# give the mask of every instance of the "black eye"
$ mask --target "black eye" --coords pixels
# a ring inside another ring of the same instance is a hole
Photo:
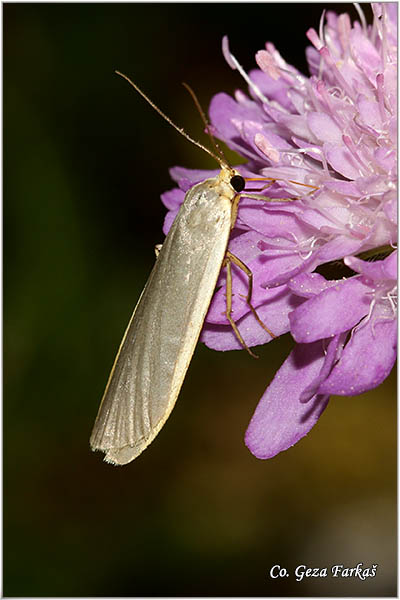
[[[230,183],[233,188],[236,192],[241,192],[245,187],[245,181],[243,177],[239,175],[236,175],[231,178]]]

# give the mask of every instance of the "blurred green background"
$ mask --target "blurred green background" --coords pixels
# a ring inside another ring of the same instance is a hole
[[[317,426],[305,440],[270,461],[258,461],[247,451],[242,438],[256,404],[292,345],[288,336],[259,351],[258,362],[242,352],[216,353],[199,344],[175,410],[159,437],[137,461],[123,468],[111,467],[89,449],[88,439],[114,356],[131,312],[154,261],[154,244],[162,240],[161,228],[165,212],[158,195],[172,186],[167,169],[176,164],[196,168],[215,168],[210,159],[175,133],[112,70],[118,69],[133,77],[162,109],[195,137],[202,138],[202,125],[191,100],[179,83],[190,82],[206,108],[213,94],[245,87],[240,77],[225,64],[221,52],[221,37],[229,33],[231,48],[246,69],[254,67],[254,54],[270,39],[288,61],[305,71],[306,29],[319,26],[322,4],[3,4],[4,59],[4,596],[396,596],[396,381],[393,373],[379,389],[355,398],[334,398]],[[269,570],[277,563],[291,571],[299,564],[322,568],[339,563],[350,566],[379,564],[377,577],[362,582],[352,579],[270,579]],[[354,8],[343,3],[329,8],[355,13]]]

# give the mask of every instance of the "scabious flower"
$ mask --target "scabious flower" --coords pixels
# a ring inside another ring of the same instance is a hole
[[[252,301],[261,319],[278,336],[289,331],[297,344],[276,374],[260,401],[246,433],[246,444],[256,457],[269,458],[293,445],[311,429],[327,406],[330,395],[355,395],[378,386],[389,374],[396,357],[396,253],[393,248],[397,238],[396,202],[397,198],[396,149],[397,127],[397,5],[393,3],[372,4],[373,24],[368,26],[360,10],[360,21],[352,24],[347,14],[326,13],[326,25],[323,15],[319,34],[311,28],[306,35],[313,45],[306,50],[311,76],[307,78],[285,61],[270,42],[255,55],[258,68],[247,75],[229,50],[226,38],[222,45],[228,65],[239,70],[248,83],[250,97],[238,90],[233,98],[221,92],[212,99],[209,112],[213,133],[248,161],[237,168],[244,177],[271,178],[258,184],[261,193],[277,201],[265,202],[243,196],[228,248],[253,271],[254,283]],[[225,350],[241,348],[225,317],[225,276],[222,272],[200,339],[211,348]],[[247,281],[242,272],[234,269],[233,295],[233,316],[247,344],[252,347],[271,341],[271,336],[259,325],[246,304]],[[163,231],[168,231],[187,190],[196,183],[217,173],[174,167],[170,174],[180,187],[163,194],[163,201],[169,210]],[[338,260],[351,270],[347,278],[327,279],[321,274],[322,265]],[[280,198],[293,198],[294,202],[279,202]],[[364,260],[366,251],[375,261]]]

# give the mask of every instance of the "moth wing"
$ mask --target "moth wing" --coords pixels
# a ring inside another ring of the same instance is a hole
[[[107,452],[104,460],[116,464],[126,464],[138,456],[154,439],[164,424],[174,406],[198,339],[214,290],[229,238],[231,214],[231,200],[219,194],[214,180],[208,180],[190,189],[164,243],[127,328],[112,369],[93,429],[90,442],[93,449]]]

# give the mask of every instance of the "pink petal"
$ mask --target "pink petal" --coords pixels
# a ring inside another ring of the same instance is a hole
[[[306,52],[306,57],[309,69],[311,75],[316,76],[318,75],[320,63],[320,56],[318,52],[314,47],[308,46],[306,49],[305,54]]]
[[[233,120],[250,120],[257,121],[261,123],[265,121],[265,116],[262,109],[254,102],[246,105],[238,103],[228,95],[224,93],[219,93],[212,98],[209,109],[210,121],[217,129],[223,140],[235,140],[238,142],[236,146],[240,147],[245,143],[241,140],[237,140],[238,137],[237,129],[233,124]]]
[[[177,188],[172,189],[161,194],[161,199],[166,208],[170,210],[178,210],[180,206],[184,201],[185,193],[181,190]]]
[[[345,334],[341,334],[333,338],[329,344],[325,353],[325,358],[324,363],[319,374],[303,391],[300,397],[300,402],[307,403],[318,391],[319,386],[324,382],[330,373],[333,365],[340,353],[344,340]]]
[[[257,133],[254,138],[254,142],[258,150],[260,150],[271,162],[278,163],[280,160],[280,152],[274,149],[272,145],[264,135],[260,133]]]
[[[169,170],[170,175],[173,180],[178,183],[180,189],[185,192],[189,189],[195,184],[205,180],[209,178],[215,177],[219,174],[220,170],[210,170],[188,169],[183,167],[175,166]]]
[[[290,279],[287,285],[296,295],[307,298],[314,297],[324,290],[337,285],[338,281],[334,280],[326,280],[322,275],[315,273],[302,273]]]
[[[319,264],[335,260],[351,254],[357,253],[362,246],[363,240],[354,239],[345,235],[340,235],[323,245],[317,252],[318,260]]]
[[[317,140],[324,142],[333,142],[340,143],[341,141],[342,131],[330,115],[320,112],[309,112],[307,117],[308,125]]]
[[[361,120],[361,124],[366,126],[373,133],[378,133],[382,128],[382,121],[381,114],[379,109],[379,105],[375,99],[368,99],[365,95],[360,95],[357,102],[357,106]]]
[[[299,342],[312,342],[320,339],[327,338],[348,330],[359,322],[361,318],[368,314],[371,300],[366,294],[370,288],[354,278],[339,283],[325,290],[318,295],[313,297],[305,302],[289,315],[292,335]]]
[[[271,288],[286,284],[290,279],[296,276],[300,273],[304,271],[313,271],[318,264],[318,262],[313,255],[307,259],[301,259],[299,256],[299,261],[296,267],[296,262],[293,262],[292,268],[287,268],[282,272],[277,272],[274,277],[273,273],[269,273],[267,277],[260,279],[260,286],[263,287]]]
[[[246,445],[257,458],[264,459],[270,458],[292,446],[308,433],[315,424],[328,403],[329,396],[316,396],[307,404],[300,402],[300,397],[304,389],[313,382],[320,372],[325,360],[325,357],[321,341],[313,344],[297,345],[278,371],[261,399],[251,420],[246,433],[245,440]]]
[[[329,181],[324,182],[324,188],[335,191],[341,194],[357,197],[360,195],[359,190],[354,182],[350,182],[342,180],[332,179]]]
[[[383,208],[384,212],[387,217],[392,223],[397,224],[397,200],[396,195],[390,192],[386,194],[387,200],[386,199]]]
[[[350,256],[344,258],[345,264],[355,271],[362,274],[366,277],[373,280],[386,279],[397,279],[397,252],[393,252],[385,259],[372,262],[365,261],[356,257]]]
[[[177,214],[178,214],[179,208],[178,208],[174,210],[170,210],[166,215],[164,220],[163,227],[162,229],[164,234],[167,235]]]
[[[328,161],[337,172],[349,179],[357,179],[360,175],[360,170],[351,153],[343,144],[324,143],[324,149],[325,155]]]
[[[304,224],[296,218],[296,215],[288,211],[290,203],[285,203],[276,204],[275,202],[267,203],[255,200],[251,201],[244,197],[239,206],[239,216],[241,221],[256,231],[260,232],[264,236],[272,238],[283,238],[292,241],[295,239],[301,239],[311,235],[311,228]]]
[[[372,84],[374,85],[376,81],[376,75],[382,68],[382,60],[377,50],[370,40],[365,35],[361,30],[353,29],[350,33],[350,39],[351,55],[355,62],[366,75]]]
[[[249,77],[257,86],[266,97],[271,101],[275,101],[283,107],[293,113],[293,107],[290,99],[288,96],[288,91],[289,87],[287,82],[282,78],[275,80],[270,77],[258,69],[254,69],[249,72]]]
[[[391,279],[397,279],[398,266],[397,261],[397,251],[398,250],[394,251],[383,261],[384,265],[384,271],[386,278]]]
[[[371,318],[366,325],[358,327],[345,347],[339,362],[334,368],[329,376],[319,388],[318,393],[342,395],[356,395],[378,386],[389,374],[396,359],[397,333],[397,327],[396,320],[375,320]]]

